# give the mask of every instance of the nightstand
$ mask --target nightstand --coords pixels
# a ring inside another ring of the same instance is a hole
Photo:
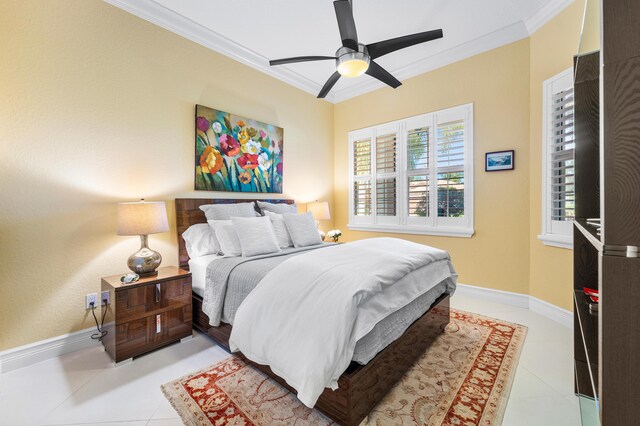
[[[102,340],[105,348],[116,364],[166,345],[192,336],[192,292],[191,273],[175,267],[160,267],[157,276],[142,278],[134,283],[124,284],[120,282],[121,274],[102,278],[102,291],[109,291],[110,301],[106,315],[104,329],[108,332]]]

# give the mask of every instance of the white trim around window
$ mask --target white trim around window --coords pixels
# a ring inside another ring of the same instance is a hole
[[[470,237],[474,234],[473,223],[473,177],[473,104],[464,105],[354,131],[349,133],[349,230],[461,237]]]
[[[554,101],[561,93],[569,91],[572,97],[573,83],[573,69],[569,68],[547,80],[543,83],[542,138],[541,143],[542,149],[542,230],[538,238],[544,245],[568,249],[573,249],[572,221],[567,219],[557,220],[553,210],[558,211],[558,206],[554,207],[553,198],[560,184],[553,184],[558,179],[554,174],[554,151],[557,155],[559,151],[557,140],[563,135],[554,129],[554,114],[559,113]],[[572,124],[573,110],[571,110],[571,122]],[[573,137],[573,129],[571,125],[571,137]]]

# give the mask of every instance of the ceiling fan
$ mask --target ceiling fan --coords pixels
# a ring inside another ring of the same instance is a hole
[[[293,63],[326,60],[335,60],[337,70],[325,83],[317,97],[323,99],[342,76],[350,78],[357,77],[365,73],[394,88],[399,87],[402,83],[373,60],[382,56],[407,47],[444,37],[441,29],[428,31],[395,38],[366,45],[359,43],[354,20],[351,0],[337,0],[333,2],[343,46],[336,51],[335,56],[306,56],[286,58],[268,61],[271,66]]]

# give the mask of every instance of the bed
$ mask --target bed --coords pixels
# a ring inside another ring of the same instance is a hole
[[[449,321],[449,293],[446,288],[440,288],[412,302],[405,312],[395,312],[395,316],[375,329],[357,343],[354,359],[338,380],[337,390],[325,389],[315,404],[317,409],[340,424],[349,425],[359,424],[371,410],[423,353],[442,331]],[[181,268],[191,270],[193,275],[193,323],[196,328],[206,333],[217,343],[228,350],[234,314],[233,310],[223,312],[222,321],[218,326],[210,326],[210,318],[203,310],[204,272],[209,264],[216,261],[216,255],[205,258],[189,259],[184,242],[180,236],[190,225],[207,222],[204,214],[198,207],[204,204],[214,204],[244,202],[253,200],[213,199],[176,199],[176,215],[179,249],[179,260]],[[282,378],[272,372],[269,367],[252,362],[242,355],[237,354],[247,362],[252,364],[295,393]],[[400,337],[395,336],[390,342],[388,336],[396,332],[390,324],[395,324],[401,320],[410,321],[409,325],[402,329]],[[262,200],[272,202],[292,204],[294,200]],[[381,341],[384,347],[380,347]]]

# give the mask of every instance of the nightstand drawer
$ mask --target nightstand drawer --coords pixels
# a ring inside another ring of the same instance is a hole
[[[191,277],[168,281],[132,288],[117,292],[116,297],[117,322],[128,322],[155,313],[185,306],[191,304]]]
[[[161,346],[168,342],[174,341],[192,335],[192,311],[191,306],[185,306],[179,308],[170,310],[122,323],[116,326],[116,345],[117,349],[116,362],[132,357]]]
[[[161,298],[163,307],[172,308],[176,308],[191,305],[192,299],[192,294],[191,277],[170,281],[159,284],[161,285]]]

